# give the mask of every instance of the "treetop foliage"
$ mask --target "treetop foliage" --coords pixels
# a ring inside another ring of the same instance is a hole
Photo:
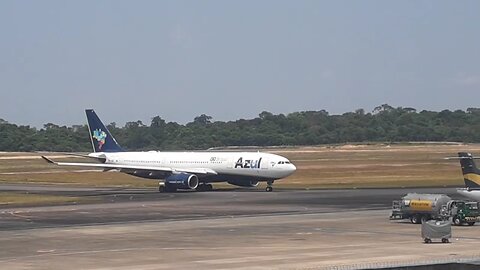
[[[375,108],[372,112],[368,113],[361,109],[339,115],[330,115],[326,110],[294,112],[287,115],[281,114],[276,115],[266,111],[261,112],[257,118],[224,122],[220,121],[213,121],[212,117],[204,114],[195,117],[193,121],[184,125],[173,122],[167,122],[159,116],[154,116],[148,126],[140,121],[127,122],[122,128],[113,122],[107,126],[112,134],[123,147],[130,150],[182,150],[207,149],[213,147],[236,146],[316,145],[323,144],[357,142],[386,142],[433,141],[480,142],[480,108],[469,108],[465,111],[459,110],[454,111],[444,110],[439,112],[423,110],[419,112],[415,108],[403,107],[394,108],[386,103]],[[18,126],[0,118],[0,151],[91,151],[87,125],[60,126],[49,122],[39,130],[29,126]]]

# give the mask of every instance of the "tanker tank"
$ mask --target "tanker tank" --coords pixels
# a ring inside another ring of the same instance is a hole
[[[389,219],[410,219],[411,222],[417,224],[427,220],[440,218],[441,214],[442,206],[447,204],[448,202],[452,200],[450,197],[444,194],[428,194],[408,193],[407,195],[401,198],[401,200],[393,201],[392,209],[392,213]]]

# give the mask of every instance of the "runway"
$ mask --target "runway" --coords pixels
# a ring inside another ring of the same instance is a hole
[[[62,269],[69,268],[94,269],[326,269],[341,266],[345,269],[411,265],[421,263],[442,263],[478,260],[480,252],[476,248],[480,243],[479,226],[454,228],[453,244],[424,246],[420,238],[420,227],[405,221],[388,221],[390,202],[409,192],[445,193],[458,198],[453,188],[414,189],[290,190],[280,190],[269,193],[259,190],[222,190],[211,192],[185,192],[161,194],[153,190],[143,189],[100,189],[35,186],[30,188],[31,192],[93,198],[88,203],[53,206],[18,207],[0,208],[0,265],[6,269]],[[7,191],[23,190],[26,186],[2,185],[0,190]]]
[[[242,216],[296,214],[321,213],[351,210],[361,210],[384,209],[389,208],[393,199],[397,199],[408,192],[430,192],[445,193],[458,197],[453,189],[371,189],[295,191],[279,191],[268,193],[260,189],[217,190],[212,192],[195,192],[159,193],[154,189],[136,189],[80,188],[56,186],[50,186],[0,185],[0,191],[28,191],[29,193],[80,197],[87,200],[87,204],[72,204],[57,206],[47,206],[0,208],[0,230],[8,230],[63,226],[102,224],[125,222],[156,221],[190,219],[200,219],[225,216]]]

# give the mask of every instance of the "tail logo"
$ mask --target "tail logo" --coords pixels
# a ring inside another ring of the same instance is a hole
[[[93,138],[95,138],[98,142],[98,146],[99,150],[101,150],[103,145],[105,144],[105,140],[107,136],[107,134],[103,131],[100,129],[98,129],[93,131]]]
[[[480,175],[478,174],[472,173],[468,173],[463,175],[465,180],[468,180],[472,182],[477,185],[480,185]]]

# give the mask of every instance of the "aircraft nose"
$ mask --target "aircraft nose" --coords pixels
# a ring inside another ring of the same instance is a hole
[[[293,174],[296,170],[296,166],[294,164],[290,164],[290,166],[289,170],[290,174]]]

